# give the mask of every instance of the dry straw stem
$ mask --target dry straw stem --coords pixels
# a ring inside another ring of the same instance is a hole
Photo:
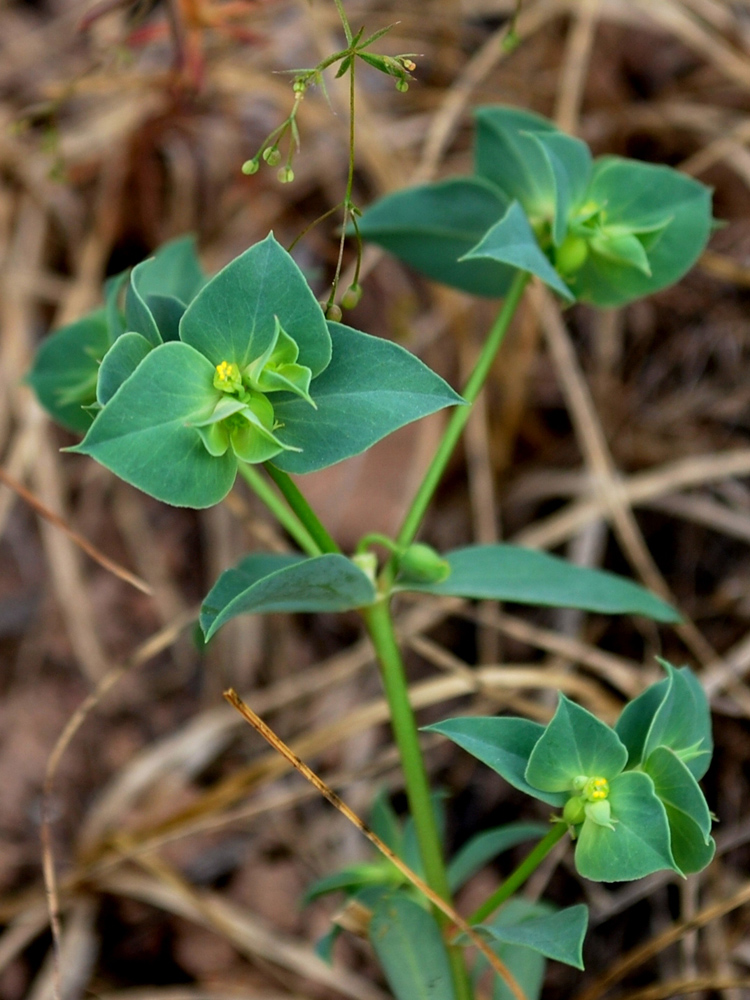
[[[4,469],[0,466],[0,481],[36,511],[44,519],[61,530],[83,551],[105,569],[124,581],[147,595],[151,595],[153,591],[151,587],[137,576],[118,564],[103,553],[83,536],[72,528],[65,520],[48,507]]]
[[[724,991],[750,989],[750,978],[737,978],[717,976],[704,976],[685,979],[672,980],[624,994],[620,1000],[659,1000],[708,991]]]
[[[354,825],[401,873],[413,885],[460,930],[467,936],[509,988],[518,1000],[526,1000],[524,993],[510,971],[486,943],[458,913],[444,900],[439,896],[388,847],[298,755],[293,752],[233,690],[229,688],[223,696],[261,736],[319,791],[321,795]]]
[[[720,918],[726,914],[750,902],[750,881],[728,898],[707,906],[688,920],[676,923],[660,934],[632,950],[611,964],[607,971],[574,997],[574,1000],[596,1000],[627,975],[671,945],[681,940],[686,935]]]

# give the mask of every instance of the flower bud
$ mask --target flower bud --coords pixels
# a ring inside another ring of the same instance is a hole
[[[337,304],[333,303],[325,308],[326,318],[334,322],[340,322],[343,315],[341,308]]]
[[[241,169],[243,174],[248,175],[254,174],[258,171],[259,167],[259,162],[256,156],[256,158],[251,159],[244,162]]]
[[[405,549],[399,560],[399,578],[417,583],[440,583],[450,575],[450,564],[431,547],[422,543],[414,543]]]
[[[277,146],[271,146],[264,149],[262,155],[264,160],[271,166],[277,166],[281,159],[281,154]]]
[[[357,282],[349,287],[342,297],[341,306],[345,309],[352,309],[356,307],[360,300],[362,295],[362,287]]]
[[[291,183],[294,179],[294,173],[291,167],[285,166],[280,169],[277,174],[277,178],[280,183]]]
[[[397,90],[402,93],[408,92],[409,87],[409,83],[404,79],[402,78],[397,80],[395,85]]]
[[[555,253],[555,261],[557,269],[563,276],[573,274],[581,268],[586,260],[589,252],[588,243],[581,237],[569,232]]]
[[[580,796],[573,796],[566,803],[563,810],[563,820],[570,826],[576,826],[583,822],[586,816],[584,799]]]

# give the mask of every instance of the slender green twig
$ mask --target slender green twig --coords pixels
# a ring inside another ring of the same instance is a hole
[[[405,546],[411,543],[415,537],[452,454],[471,413],[471,408],[483,386],[531,275],[526,272],[519,271],[514,278],[499,314],[486,340],[474,369],[461,393],[469,405],[454,410],[431,463],[408,511],[396,540],[399,545]]]
[[[486,901],[479,906],[469,919],[470,924],[476,924],[482,922],[517,891],[537,868],[555,845],[560,841],[569,828],[565,822],[558,821],[552,827],[545,837],[540,841],[524,860]]]
[[[304,524],[275,491],[258,470],[256,466],[240,462],[238,468],[240,474],[256,494],[274,515],[282,526],[297,543],[303,551],[312,556],[321,554],[322,550]]]
[[[299,489],[288,474],[269,463],[265,463],[264,468],[281,492],[294,513],[314,541],[319,553],[341,553],[340,548],[322,524]]]

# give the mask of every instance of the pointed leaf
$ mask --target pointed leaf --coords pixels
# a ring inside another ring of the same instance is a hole
[[[446,949],[439,927],[431,913],[402,893],[394,893],[382,899],[375,907],[369,927],[370,940],[396,1000],[455,1000],[450,966]]]
[[[590,712],[560,694],[558,707],[554,716],[533,749],[526,769],[525,778],[532,786],[550,792],[560,792],[572,789],[572,782],[577,776],[600,777],[610,780],[622,771],[627,761],[627,750],[614,731]]]
[[[643,765],[643,769],[653,780],[656,793],[669,811],[685,814],[696,824],[703,837],[704,844],[708,842],[712,824],[711,815],[703,793],[687,766],[677,756],[672,750],[664,746],[659,746],[653,750]]]
[[[225,360],[243,369],[262,355],[274,338],[277,321],[299,346],[299,362],[312,370],[313,377],[325,369],[331,357],[331,343],[323,312],[299,268],[292,258],[270,234],[265,240],[251,247],[221,270],[204,286],[188,308],[181,322],[181,339],[205,355],[215,367]]]
[[[146,303],[155,321],[163,342],[179,340],[179,328],[181,319],[186,309],[185,304],[175,297],[158,294],[151,294],[146,297]]]
[[[569,290],[539,246],[528,219],[519,202],[512,202],[503,218],[491,227],[478,244],[466,253],[460,260],[489,259],[530,273],[538,277],[561,296],[569,301],[573,301],[575,297]]]
[[[621,225],[634,232],[645,231],[656,227],[654,241],[645,240],[650,276],[630,266],[625,267],[594,252],[590,253],[585,263],[568,281],[577,298],[604,307],[618,306],[661,289],[679,280],[692,266],[703,251],[711,231],[711,190],[695,180],[667,167],[613,157],[606,157],[596,160],[587,199],[601,206],[606,214],[606,225]]]
[[[471,838],[457,853],[451,860],[448,866],[448,876],[451,890],[455,891],[460,888],[489,862],[503,852],[528,840],[542,838],[549,830],[548,824],[516,822],[507,824],[480,833]]]
[[[333,949],[336,941],[342,932],[342,928],[338,924],[333,924],[330,930],[315,943],[314,950],[315,954],[331,967],[333,964]]]
[[[427,584],[407,583],[397,589],[480,599],[498,600],[557,607],[570,607],[612,614],[641,614],[659,621],[672,622],[681,620],[673,608],[630,580],[606,572],[576,566],[564,560],[540,551],[509,545],[488,545],[463,548],[444,554],[451,568],[450,575],[441,583]]]
[[[206,507],[218,502],[227,494],[235,479],[237,464],[231,453],[215,458],[207,452],[196,429],[187,424],[210,413],[220,395],[212,386],[213,368],[204,357],[184,343],[167,343],[151,351],[98,415],[82,443],[71,451],[90,455],[121,478],[154,497],[177,506]]]
[[[151,258],[140,263],[133,268],[126,291],[125,302],[125,321],[128,332],[137,332],[142,336],[154,347],[160,345],[163,341],[155,318],[148,305],[144,294],[141,290],[141,283],[150,266],[156,264],[155,258]]]
[[[130,332],[120,336],[106,354],[99,368],[96,390],[97,402],[102,406],[106,405],[125,380],[134,372],[140,363],[153,349],[151,343],[138,333]]]
[[[551,959],[583,969],[582,947],[588,924],[588,908],[581,903],[550,914],[527,916],[514,922],[501,910],[502,918],[478,927],[489,938],[508,944],[528,947]]]
[[[160,247],[149,262],[150,266],[142,271],[139,283],[139,291],[142,296],[158,295],[176,298],[185,305],[189,303],[205,282],[206,277],[202,270],[197,256],[195,236],[189,235],[169,241]]]
[[[544,732],[544,726],[521,718],[489,717],[466,717],[447,720],[425,727],[424,731],[438,732],[445,736],[494,770],[514,787],[553,806],[562,806],[567,796],[542,791],[530,785],[525,778],[526,767],[533,748]]]
[[[376,243],[410,266],[431,279],[473,294],[489,297],[502,297],[513,279],[514,269],[490,260],[460,260],[505,213],[509,202],[494,186],[479,178],[453,178],[439,183],[410,188],[387,195],[365,211],[358,225],[362,237]]]
[[[585,198],[591,174],[592,159],[589,147],[582,141],[555,130],[532,133],[532,138],[540,145],[549,163],[555,182],[555,210],[552,231],[554,244],[560,246],[567,232],[571,215],[580,207]]]
[[[301,398],[285,394],[274,399],[275,415],[281,426],[278,433],[284,444],[302,449],[300,454],[283,453],[273,459],[273,464],[288,472],[303,473],[323,468],[363,451],[396,429],[442,408],[463,402],[448,384],[413,355],[398,345],[331,322],[330,327],[333,343],[333,359],[327,369],[311,383],[311,394],[317,406],[316,412]]]
[[[42,405],[57,422],[71,431],[83,433],[91,426],[92,416],[81,407],[93,404],[96,400],[96,387],[99,363],[109,349],[110,343],[105,309],[100,309],[54,332],[43,341],[36,355],[33,367],[27,378]]]
[[[475,173],[499,187],[507,196],[509,201],[517,200],[529,215],[553,219],[555,207],[555,180],[548,160],[539,145],[529,133],[542,132],[558,132],[552,122],[536,114],[516,108],[499,106],[486,106],[475,110],[476,129],[475,144]]]
[[[372,604],[377,597],[372,582],[352,561],[339,554],[327,554],[308,558],[298,558],[292,563],[288,558],[286,565],[276,564],[277,568],[262,576],[257,576],[261,569],[270,566],[271,555],[245,557],[235,570],[230,570],[231,578],[224,573],[206,597],[201,610],[200,621],[206,640],[210,639],[220,627],[232,618],[244,613],[295,612],[322,612],[343,611]],[[250,580],[249,584],[242,586],[243,578]]]
[[[544,980],[546,960],[539,952],[514,944],[510,945],[491,938],[488,944],[510,971],[523,991],[527,1000],[539,1000]],[[554,908],[549,904],[537,902],[533,903],[525,899],[516,897],[509,900],[492,920],[494,926],[504,921],[510,925],[528,917],[545,916],[552,912]],[[515,995],[499,976],[493,976],[493,1000],[515,1000]],[[476,987],[489,965],[481,954],[477,960],[472,977]]]
[[[614,829],[599,825],[587,817],[580,830],[575,852],[575,862],[578,872],[587,879],[606,882],[635,880],[658,870],[671,869],[682,874],[675,862],[670,846],[670,833],[665,809],[655,792],[652,780],[642,772],[625,771],[610,782],[609,799]]]

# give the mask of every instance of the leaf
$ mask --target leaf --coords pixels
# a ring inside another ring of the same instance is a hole
[[[514,787],[553,806],[563,806],[566,795],[548,793],[531,786],[525,778],[526,767],[534,746],[544,732],[543,726],[522,718],[490,717],[467,717],[450,719],[425,727],[424,731],[438,732],[448,738],[498,773]]]
[[[554,243],[559,247],[567,233],[571,214],[580,208],[585,199],[592,168],[592,158],[588,146],[581,140],[556,131],[534,132],[531,137],[540,145],[549,164],[555,183],[555,209],[552,233]]]
[[[526,769],[525,778],[532,786],[550,792],[560,792],[572,789],[572,782],[577,776],[600,777],[610,780],[621,772],[627,761],[628,751],[614,731],[590,712],[560,694],[557,711],[533,749]]]
[[[539,952],[515,944],[509,945],[493,939],[488,942],[491,948],[508,968],[523,991],[527,1000],[538,1000],[543,986],[546,963],[546,959]],[[553,907],[545,903],[533,903],[521,898],[513,898],[506,903],[501,910],[493,919],[492,923],[496,924],[503,920],[509,923],[517,922],[529,916],[546,915],[553,911]],[[515,1000],[515,995],[499,976],[493,976],[493,1000]],[[476,986],[488,966],[486,960],[480,955],[475,965],[472,978]]]
[[[629,767],[641,764],[657,746],[668,746],[684,759],[685,764],[697,781],[705,774],[710,762],[712,746],[710,711],[705,693],[695,675],[687,667],[676,670],[665,661],[661,661],[668,672],[668,677],[648,688],[624,708],[615,726],[616,731],[629,750]]]
[[[401,858],[408,867],[424,878],[425,874],[416,826],[413,817],[409,816],[404,824],[402,850]],[[446,795],[445,791],[431,792],[430,801],[434,818],[435,826],[443,852],[445,852],[446,828],[447,820],[444,802]]]
[[[150,342],[139,333],[129,332],[118,337],[103,359],[100,366],[96,386],[96,398],[101,407],[107,404],[125,380],[134,372],[140,363],[153,348]]]
[[[175,297],[157,294],[149,294],[146,299],[147,305],[156,323],[162,342],[177,341],[179,337],[179,328],[181,319],[186,309],[185,304]]]
[[[154,348],[163,342],[156,320],[147,303],[145,295],[141,290],[141,284],[144,277],[148,273],[149,267],[156,264],[155,259],[151,258],[144,261],[134,267],[131,273],[125,296],[125,322],[128,331],[138,333],[143,336]]]
[[[400,823],[390,801],[388,790],[383,787],[377,794],[372,804],[369,816],[369,825],[373,832],[395,853],[400,856],[402,852],[402,841],[403,837]]]
[[[605,209],[607,226],[620,225],[632,232],[646,232],[656,226],[657,233],[653,241],[646,240],[650,276],[632,267],[625,267],[594,252],[590,253],[582,268],[568,279],[577,299],[605,307],[617,306],[652,293],[677,281],[690,269],[703,251],[711,231],[711,190],[700,183],[670,168],[616,157],[606,157],[596,160],[587,198]]]
[[[558,607],[569,607],[611,614],[641,614],[659,621],[672,622],[681,620],[673,608],[630,580],[602,571],[576,566],[564,560],[546,553],[511,545],[488,545],[463,548],[444,554],[452,570],[443,582],[431,584],[409,584],[394,589]]]
[[[315,954],[331,967],[333,964],[333,949],[336,941],[342,932],[342,928],[335,923],[326,934],[317,941],[314,947]]]
[[[575,297],[569,290],[539,246],[528,219],[518,201],[511,203],[504,217],[494,224],[479,242],[462,257],[461,261],[480,259],[488,259],[535,275],[568,301],[574,301]]]
[[[667,809],[684,814],[694,822],[702,835],[704,843],[708,842],[712,824],[711,815],[704,796],[696,780],[687,767],[672,750],[664,746],[659,746],[653,750],[643,765],[644,772],[650,776],[654,783],[656,793]]]
[[[278,434],[287,446],[301,448],[301,454],[284,453],[274,457],[271,463],[288,472],[305,473],[324,468],[363,451],[398,428],[445,407],[464,402],[448,384],[413,355],[398,345],[360,332],[336,323],[329,323],[333,344],[333,356],[330,366],[311,384],[311,393],[317,406],[316,412],[303,400],[290,394],[280,394],[274,398],[275,415],[281,425]]]
[[[508,201],[494,186],[479,178],[452,178],[438,183],[405,189],[386,196],[365,211],[358,225],[362,237],[374,242],[429,278],[473,294],[489,297],[502,297],[507,290],[514,275],[513,269],[490,260],[459,260],[480,240],[487,231],[506,212]]]
[[[484,106],[475,111],[476,130],[475,137],[475,174],[491,182],[505,193],[509,201],[517,200],[529,215],[552,219],[555,211],[555,180],[548,159],[531,133],[557,132],[556,128],[549,120],[530,112],[505,106]]]
[[[362,863],[349,866],[339,871],[315,880],[306,890],[303,897],[302,905],[306,905],[322,896],[339,891],[353,891],[369,885],[385,885],[396,886],[404,882],[404,876],[389,862],[381,862]]]
[[[665,809],[655,792],[653,783],[649,776],[641,772],[627,771],[616,776],[610,783],[609,799],[612,817],[615,822],[614,829],[599,825],[587,818],[580,829],[575,852],[575,864],[578,871],[584,878],[605,882],[634,880],[662,869],[671,869],[683,874],[676,864],[670,848],[670,833]]]
[[[548,826],[540,823],[531,823],[517,822],[503,825],[475,835],[463,846],[451,860],[448,866],[448,877],[451,890],[455,891],[460,888],[489,862],[503,852],[528,840],[541,838],[548,832]]]
[[[270,234],[265,240],[251,247],[215,275],[201,290],[185,312],[180,327],[181,339],[201,352],[215,366],[224,361],[236,364],[242,369],[261,356],[274,339],[277,321],[299,347],[299,363],[310,368],[314,377],[325,369],[331,358],[331,343],[323,312],[299,268],[292,258]]]
[[[281,612],[326,612],[343,611],[372,604],[377,597],[372,581],[352,561],[340,554],[327,554],[306,558],[263,555],[249,555],[229,574],[222,575],[207,596],[201,610],[200,621],[206,640],[210,639],[221,626],[239,614]]]
[[[151,351],[98,415],[81,444],[68,450],[91,456],[126,481],[156,498],[177,506],[208,507],[224,498],[234,482],[237,465],[232,452],[218,458],[209,455],[202,443],[198,431],[188,423],[210,413],[220,395],[212,386],[213,368],[205,358],[186,344],[168,342]]]
[[[36,355],[33,366],[27,378],[44,408],[62,426],[74,432],[85,433],[92,423],[92,417],[83,407],[96,402],[96,386],[99,364],[110,345],[105,309],[100,309],[54,332],[43,341]]]
[[[513,914],[501,910],[498,919],[478,926],[484,935],[505,944],[528,947],[550,959],[583,969],[582,947],[588,924],[588,908],[581,903],[550,914],[536,915],[530,914],[514,921]]]
[[[150,266],[142,271],[139,286],[140,294],[144,296],[158,295],[172,297],[187,305],[206,281],[206,277],[201,268],[196,252],[195,236],[189,235],[169,241],[162,245],[148,262]]]
[[[401,893],[394,893],[383,898],[375,907],[369,927],[370,940],[391,989],[398,1000],[455,1000],[450,964],[440,930],[433,916],[420,905]]]

